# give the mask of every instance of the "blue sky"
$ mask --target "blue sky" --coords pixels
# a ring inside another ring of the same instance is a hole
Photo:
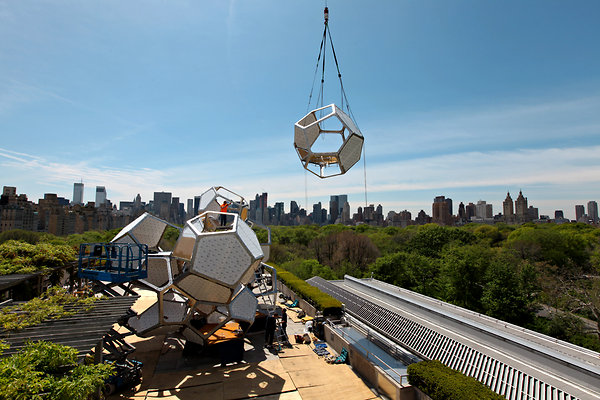
[[[293,147],[293,124],[305,114],[323,28],[322,1],[80,1],[0,0],[0,185],[14,186],[35,201],[48,192],[71,198],[73,183],[82,179],[86,188],[83,200],[92,201],[96,184],[106,186],[110,200],[130,200],[139,192],[145,202],[162,189],[186,200],[218,184],[250,198],[266,190],[270,202],[296,200],[303,206],[328,201],[329,195],[348,193],[353,211],[365,202],[365,163],[368,203],[383,204],[384,211],[409,209],[414,217],[421,208],[430,214],[433,197],[444,194],[457,204],[487,200],[498,214],[508,190],[515,199],[520,189],[541,214],[553,214],[555,209],[563,209],[567,217],[574,218],[574,205],[600,199],[600,1],[383,0],[376,3],[350,0],[329,0],[330,27],[351,109],[365,137],[366,163],[362,161],[343,176],[322,180],[304,172]],[[340,103],[339,88],[334,72],[326,70],[325,103]]]

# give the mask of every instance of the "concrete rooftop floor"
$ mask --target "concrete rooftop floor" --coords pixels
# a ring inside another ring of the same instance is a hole
[[[264,348],[264,331],[247,334],[245,341],[244,362],[228,364],[222,368],[219,360],[203,357],[184,357],[182,340],[160,336],[149,338],[130,336],[128,341],[135,346],[136,350],[130,357],[144,362],[142,383],[133,389],[108,397],[112,400],[119,399],[151,400],[155,398],[189,400],[195,399],[227,400],[257,398],[263,400],[307,400],[329,398],[349,400],[379,399],[380,397],[369,388],[362,379],[355,374],[350,366],[345,364],[333,365],[327,363],[313,352],[314,344],[293,344],[291,348],[283,348],[279,351]],[[295,333],[302,333],[305,327],[293,311],[288,311],[288,335],[292,338]],[[153,292],[144,293],[133,308],[139,312],[147,308],[154,302],[156,297]]]

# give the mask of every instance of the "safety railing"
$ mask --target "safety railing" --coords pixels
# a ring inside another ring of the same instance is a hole
[[[147,244],[118,243],[85,243],[80,245],[78,265],[78,274],[79,278],[118,283],[126,282],[138,279],[147,279],[148,248]]]

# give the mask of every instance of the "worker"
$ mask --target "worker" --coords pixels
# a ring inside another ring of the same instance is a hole
[[[287,336],[287,330],[286,332],[288,319],[287,316],[287,312],[285,308],[283,308],[282,311],[281,324],[283,333],[286,338]]]
[[[267,316],[265,328],[265,347],[271,348],[273,344],[274,336],[276,328],[276,318],[279,316],[276,314],[272,315]]]
[[[220,212],[223,213],[227,213],[229,204],[225,199],[220,207]],[[221,226],[225,226],[227,221],[227,215],[225,214],[221,214],[220,217],[220,224]]]

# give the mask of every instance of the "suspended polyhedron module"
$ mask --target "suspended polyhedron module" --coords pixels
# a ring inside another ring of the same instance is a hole
[[[321,178],[325,178],[344,174],[355,164],[360,160],[364,140],[363,135],[350,117],[334,104],[312,110],[295,124],[294,145],[298,155],[305,169]],[[340,140],[331,144],[333,148],[315,151],[317,140],[325,135],[333,135]]]

